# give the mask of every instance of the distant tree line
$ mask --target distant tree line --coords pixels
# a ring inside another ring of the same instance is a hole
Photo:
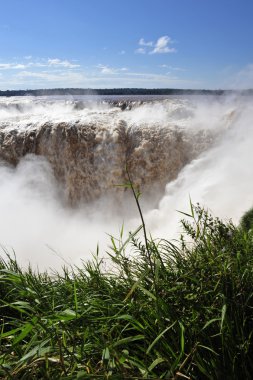
[[[159,88],[155,89],[137,88],[123,88],[101,89],[97,89],[69,88],[55,88],[53,89],[47,89],[25,90],[12,90],[0,91],[0,96],[25,96],[29,95],[33,96],[66,95],[112,95],[110,96],[119,95],[223,95],[232,93],[237,92],[232,90],[210,90],[200,89],[196,90],[192,89],[173,89],[167,88],[163,89]],[[253,95],[253,89],[246,90],[240,91],[240,94],[247,95]]]

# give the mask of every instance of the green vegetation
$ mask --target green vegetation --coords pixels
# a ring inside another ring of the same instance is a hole
[[[47,96],[54,95],[52,96],[63,95],[97,95],[101,96],[106,95],[112,96],[123,95],[127,96],[132,95],[216,95],[228,95],[235,92],[230,90],[207,90],[203,89],[199,90],[187,89],[160,88],[147,89],[145,88],[114,88],[96,89],[70,88],[56,88],[52,89],[47,89],[25,90],[12,90],[0,91],[0,96],[25,96],[29,95],[36,96]],[[240,94],[252,95],[253,91],[251,90],[240,91]]]
[[[249,231],[253,226],[253,208],[252,208],[246,212],[241,219],[240,224],[243,229],[247,231]]]
[[[15,259],[2,260],[0,275],[1,311],[0,377],[4,379],[135,379],[139,378],[188,379],[251,379],[253,371],[253,341],[253,233],[240,227],[236,228],[231,222],[225,223],[212,216],[198,205],[191,206],[191,213],[182,221],[183,233],[176,245],[166,240],[155,241],[145,235],[144,244],[137,234],[146,229],[144,224],[123,243],[123,230],[119,239],[111,238],[112,247],[109,254],[114,267],[104,271],[104,262],[96,255],[93,261],[83,264],[83,268],[65,269],[62,274],[56,273],[52,276],[28,270],[21,270]]]

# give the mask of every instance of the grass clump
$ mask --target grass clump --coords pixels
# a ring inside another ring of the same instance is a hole
[[[240,224],[243,229],[247,231],[249,231],[253,226],[253,208],[252,208],[246,212],[241,219]]]
[[[253,241],[251,232],[234,226],[231,222],[225,223],[211,215],[198,205],[191,205],[191,213],[182,222],[183,232],[177,245],[165,240],[154,241],[145,237],[144,244],[137,234],[143,225],[124,242],[111,238],[112,248],[109,254],[115,269],[109,273],[103,270],[103,261],[96,257],[78,269],[65,268],[63,272],[50,276],[46,273],[35,273],[31,268],[24,272],[14,260],[10,258],[0,263],[1,321],[0,377],[4,379],[140,379],[251,379],[253,371],[252,353],[253,313]]]

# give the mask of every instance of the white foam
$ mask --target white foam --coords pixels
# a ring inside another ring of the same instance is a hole
[[[168,234],[173,236],[178,229],[177,220],[182,218],[182,215],[177,214],[175,210],[180,210],[185,212],[189,211],[190,207],[189,196],[194,204],[198,202],[202,205],[209,208],[215,215],[227,220],[231,218],[237,224],[243,213],[253,206],[253,178],[252,173],[253,151],[253,130],[252,126],[253,114],[253,106],[249,100],[241,97],[240,101],[236,100],[233,105],[233,113],[230,114],[231,118],[230,126],[225,132],[222,137],[215,146],[185,167],[174,182],[167,184],[165,193],[160,202],[158,209],[151,211],[147,217],[149,224],[149,228],[158,235],[164,235]],[[209,116],[207,112],[206,116],[207,120]]]
[[[236,223],[244,211],[251,207],[253,202],[253,178],[252,173],[253,151],[253,130],[252,126],[253,110],[250,100],[243,98],[228,99],[204,97],[196,99],[182,99],[145,104],[132,110],[123,111],[105,106],[98,109],[94,106],[84,110],[73,110],[73,104],[53,102],[45,107],[40,99],[22,99],[24,106],[22,111],[9,108],[10,114],[1,115],[1,129],[27,127],[46,120],[66,121],[80,119],[106,121],[110,126],[110,120],[124,120],[132,126],[153,123],[159,126],[172,126],[196,130],[209,129],[223,131],[218,143],[211,149],[185,167],[174,182],[167,185],[158,207],[144,214],[149,230],[153,235],[166,238],[177,236],[179,215],[176,210],[189,211],[189,195],[193,202],[199,202],[212,210],[215,214],[224,218],[233,218]],[[109,239],[105,233],[117,235],[123,221],[126,217],[123,212],[123,207],[114,205],[106,199],[100,199],[98,203],[72,210],[65,205],[58,185],[47,162],[41,158],[29,156],[23,159],[15,169],[2,163],[0,167],[0,242],[9,250],[14,249],[19,262],[25,265],[30,262],[41,270],[45,268],[60,268],[64,262],[52,251],[55,251],[69,263],[78,263],[81,258],[89,258],[99,242],[103,253]],[[126,222],[126,230],[136,228],[140,222],[137,217]],[[11,105],[18,103],[20,99],[8,99]],[[7,100],[0,98],[0,102],[3,106]],[[124,207],[128,208],[128,198]]]

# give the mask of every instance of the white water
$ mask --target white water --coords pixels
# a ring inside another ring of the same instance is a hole
[[[209,209],[213,214],[222,218],[225,220],[232,219],[234,223],[238,223],[243,213],[253,206],[253,171],[252,167],[253,159],[253,106],[251,99],[241,98],[227,100],[227,105],[232,107],[233,111],[233,118],[231,123],[216,145],[184,168],[176,180],[166,186],[165,193],[160,202],[158,209],[151,211],[148,215],[149,228],[157,234],[164,236],[170,234],[172,237],[178,229],[175,221],[182,218],[179,213],[176,218],[175,210],[185,211],[189,212],[189,197],[194,204],[198,202]],[[208,110],[205,117],[209,118]]]
[[[73,108],[73,101],[66,101],[38,99],[24,98],[20,106],[20,98],[8,99],[0,99],[0,131],[15,127],[26,128],[49,121],[66,121],[70,123],[81,119],[103,123],[122,119],[132,126],[153,123],[159,126],[169,125],[195,131],[205,129],[217,131],[221,133],[217,143],[198,158],[193,161],[182,170],[177,179],[161,190],[163,194],[157,208],[145,212],[145,218],[150,232],[156,237],[177,237],[179,215],[176,210],[189,211],[189,195],[192,200],[210,208],[216,215],[226,219],[231,218],[237,223],[242,214],[253,205],[253,178],[252,173],[253,151],[253,107],[249,98],[243,97],[226,99],[206,97],[184,99],[175,99],[136,106],[132,110],[121,112],[121,110],[103,103],[99,105],[90,103],[89,107],[77,110]],[[91,205],[81,205],[76,209],[67,208],[61,200],[61,192],[48,163],[42,157],[28,156],[21,160],[17,167],[13,168],[2,162],[0,168],[0,243],[9,250],[14,249],[18,260],[23,265],[30,263],[41,270],[45,268],[59,268],[66,262],[73,264],[80,263],[80,259],[90,258],[98,242],[102,254],[109,243],[107,233],[119,236],[119,231],[124,220],[126,225],[126,236],[128,228],[135,229],[139,223],[138,217],[127,219],[127,213],[122,210],[134,207],[133,201],[126,198],[127,205],[114,207],[113,201],[103,198]]]

